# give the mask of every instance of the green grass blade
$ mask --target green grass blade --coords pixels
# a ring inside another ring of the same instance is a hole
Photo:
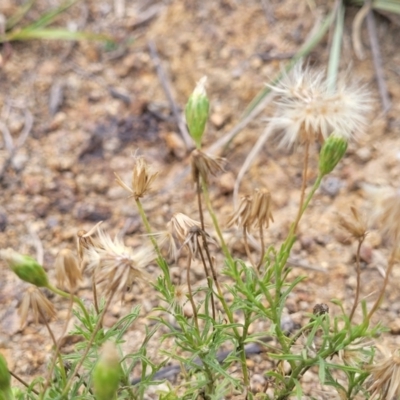
[[[377,10],[379,10],[396,13],[396,14],[400,14],[400,0],[376,0],[372,2],[372,7]],[[364,4],[364,0],[351,0],[351,4],[359,6],[363,6]]]
[[[19,31],[6,34],[2,39],[0,36],[0,42],[18,41],[22,41],[35,39],[54,40],[76,40],[109,41],[113,41],[113,39],[107,35],[90,33],[91,32],[72,32],[66,29],[61,29],[56,28],[52,29],[37,29],[33,30],[29,29],[23,29]]]
[[[70,0],[65,2],[61,5],[61,6],[43,15],[37,20],[31,24],[25,27],[24,29],[34,30],[38,28],[42,28],[50,24],[54,21],[57,16],[65,11],[77,2],[79,0]]]
[[[29,0],[24,4],[7,20],[6,25],[6,31],[8,31],[12,29],[16,24],[18,24],[26,14],[31,8],[35,2],[37,0]]]
[[[336,21],[332,44],[331,46],[329,59],[327,77],[328,87],[330,91],[334,91],[336,86],[338,72],[340,59],[344,25],[345,9],[344,5],[340,2],[337,8]]]

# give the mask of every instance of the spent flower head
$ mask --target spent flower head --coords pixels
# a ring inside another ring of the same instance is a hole
[[[368,112],[371,108],[370,94],[361,84],[346,84],[344,79],[337,81],[337,89],[331,90],[325,75],[322,71],[314,71],[300,62],[275,86],[269,85],[275,94],[279,96],[276,102],[278,107],[275,115],[270,119],[269,130],[270,134],[281,134],[281,145],[290,147],[295,144],[311,143],[316,141],[323,142],[333,132],[341,136],[347,141],[351,139],[358,133],[363,130],[366,124]]]
[[[89,264],[88,267],[94,274],[96,282],[105,293],[113,293],[117,292],[123,295],[125,291],[135,282],[149,282],[149,276],[144,268],[151,263],[156,258],[153,250],[146,247],[142,247],[134,250],[130,247],[125,246],[121,239],[117,238],[113,239],[105,232],[98,227],[98,239],[93,247],[90,247],[86,252]]]
[[[177,241],[180,243],[181,247],[186,247],[188,250],[192,258],[195,258],[198,253],[199,247],[199,236],[206,240],[208,244],[212,244],[217,245],[216,241],[206,232],[202,230],[200,222],[194,220],[182,213],[175,213],[172,218],[167,225],[167,230],[172,233],[172,237],[176,237]]]
[[[56,312],[52,302],[49,300],[47,298],[37,287],[31,286],[25,292],[20,306],[18,312],[20,316],[21,322],[21,327],[25,326],[29,312],[32,312],[34,320],[36,324],[41,320],[46,319],[50,320],[56,316]]]
[[[231,217],[228,222],[228,227],[236,224],[240,227],[245,228],[248,230],[253,227],[262,227],[269,228],[269,223],[274,221],[271,210],[271,197],[270,192],[266,189],[255,189],[253,196],[243,196],[238,208]]]
[[[226,161],[224,158],[218,157],[212,157],[197,149],[191,153],[192,178],[194,182],[197,182],[199,176],[205,181],[203,182],[208,182],[209,175],[215,175],[219,172],[223,171]]]
[[[262,227],[269,228],[269,223],[274,221],[271,210],[271,197],[270,192],[266,189],[256,189],[253,198],[251,213],[251,218],[254,222],[256,227]]]
[[[147,163],[143,157],[136,157],[134,165],[132,175],[132,179],[131,186],[128,185],[121,179],[117,173],[115,173],[117,183],[123,188],[127,190],[135,200],[137,200],[145,195],[144,194],[150,190],[150,187],[156,177],[158,173],[156,172],[151,172],[151,171]]]
[[[354,207],[350,207],[352,216],[340,216],[339,221],[340,226],[346,230],[352,236],[357,240],[364,240],[368,232],[368,227],[366,218],[358,212],[358,210]]]
[[[382,346],[379,346],[385,356],[378,362],[368,367],[368,369],[371,373],[371,381],[373,382],[369,389],[372,394],[371,399],[390,399],[399,398],[400,394],[400,349],[397,349],[395,352],[391,353],[387,349]]]
[[[67,249],[62,249],[58,254],[56,258],[55,264],[56,274],[56,278],[58,285],[71,291],[75,291],[77,287],[78,282],[82,279],[81,269],[80,269],[78,260],[71,250]]]
[[[384,234],[394,241],[396,245],[400,245],[400,189],[396,189],[391,187],[376,187],[369,185],[364,185],[364,191],[373,199],[373,212],[371,216],[371,220],[380,226]]]

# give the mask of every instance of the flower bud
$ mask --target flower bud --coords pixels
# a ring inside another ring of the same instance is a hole
[[[36,260],[31,257],[26,255],[22,255],[10,248],[4,250],[0,250],[0,257],[4,259],[8,264],[11,270],[22,280],[32,284],[38,287],[47,287],[49,283],[46,271],[44,269]]]
[[[347,149],[347,141],[343,137],[333,134],[327,138],[327,139],[324,143],[320,152],[319,165],[319,170],[322,176],[326,175],[333,171],[336,166],[343,157]]]
[[[96,400],[109,400],[113,399],[117,391],[122,374],[122,370],[120,365],[119,356],[115,344],[111,342],[106,342],[103,347],[102,352],[96,365],[93,371],[93,383]]]
[[[11,390],[11,376],[9,371],[7,365],[5,358],[0,354],[0,400],[9,400],[13,399],[12,393]]]
[[[190,96],[185,108],[185,113],[187,125],[190,133],[198,149],[201,147],[201,142],[207,120],[208,120],[209,108],[209,101],[205,89],[205,83],[207,78],[204,76],[198,83],[196,87],[191,96]]]

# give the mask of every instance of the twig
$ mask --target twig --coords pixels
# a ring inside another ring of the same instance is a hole
[[[29,388],[30,388],[30,384],[29,384],[17,375],[11,371],[9,370],[10,375],[11,375],[22,384],[26,387]],[[32,388],[30,389],[34,394],[39,395],[39,392]]]
[[[157,74],[171,107],[173,114],[179,129],[181,135],[184,141],[187,150],[191,150],[194,148],[193,141],[190,136],[188,132],[187,128],[181,116],[177,105],[172,95],[169,82],[164,69],[163,69],[154,41],[150,40],[148,43],[150,54],[156,69]]]
[[[384,72],[382,64],[382,59],[379,44],[377,37],[376,25],[372,9],[370,10],[366,17],[369,37],[374,66],[376,75],[377,82],[382,104],[382,110],[385,115],[391,107],[391,104],[384,76]]]

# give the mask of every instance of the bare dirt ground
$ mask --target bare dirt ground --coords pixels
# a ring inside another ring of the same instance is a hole
[[[149,50],[150,40],[155,44],[177,106],[182,109],[196,82],[204,75],[209,76],[207,89],[211,104],[211,121],[208,126],[206,145],[211,145],[238,122],[245,108],[254,97],[279,71],[282,64],[281,55],[294,54],[310,33],[327,4],[293,0],[271,1],[248,0],[194,1],[137,1],[88,0],[79,2],[61,17],[57,24],[112,35],[118,39],[117,45],[110,49],[102,43],[88,42],[79,43],[39,41],[11,43],[11,54],[0,66],[0,119],[16,143],[21,134],[29,132],[27,139],[8,164],[9,154],[5,141],[0,140],[1,199],[0,208],[0,246],[36,256],[37,249],[43,249],[45,267],[54,279],[53,262],[59,250],[66,247],[74,249],[77,230],[90,228],[101,219],[109,233],[125,232],[125,243],[135,246],[147,239],[140,236],[143,230],[134,204],[114,181],[114,171],[129,182],[134,152],[141,153],[159,174],[153,191],[144,204],[155,231],[162,229],[174,213],[183,212],[197,219],[194,188],[189,175],[181,174],[188,166],[188,153],[155,67],[155,61]],[[335,308],[329,299],[337,298],[346,302],[355,289],[354,246],[337,225],[338,215],[348,213],[350,204],[364,210],[366,201],[360,189],[363,183],[398,186],[400,175],[400,27],[384,17],[377,16],[378,35],[392,107],[386,115],[382,116],[366,30],[361,31],[366,58],[360,61],[355,57],[351,42],[351,23],[358,9],[349,9],[344,34],[341,69],[368,85],[375,100],[367,132],[357,144],[351,144],[345,159],[317,194],[301,226],[293,257],[300,262],[320,268],[323,272],[293,268],[293,276],[306,273],[308,277],[290,300],[288,311],[296,322],[303,322],[316,303],[329,303],[334,314]],[[28,381],[42,371],[51,351],[51,345],[44,327],[30,324],[21,330],[17,309],[27,285],[15,278],[2,263],[0,271],[0,350],[6,357],[12,370]],[[247,194],[257,187],[267,187],[272,194],[275,222],[267,233],[267,243],[279,243],[295,215],[301,180],[301,154],[289,153],[267,144],[248,173],[241,187],[241,194]],[[212,196],[222,222],[231,214],[233,181],[248,152],[264,128],[273,108],[268,108],[240,133],[225,152],[228,162],[226,173],[212,181]],[[378,232],[372,231],[363,249],[362,295],[372,304],[376,290],[382,282],[380,269],[384,268],[387,245]],[[395,267],[386,298],[377,316],[391,331],[379,340],[393,347],[400,345],[400,270]],[[157,299],[151,288],[142,288],[130,295],[128,304],[115,303],[108,317],[110,323],[134,304],[142,304],[142,315],[138,325],[128,334],[127,351],[139,345],[142,333],[139,328]],[[329,34],[309,56],[310,65],[325,68],[328,57]],[[264,355],[248,360],[259,383],[263,385]],[[33,20],[56,1],[38,0],[28,17]],[[19,1],[1,0],[0,12],[9,18]],[[238,257],[244,249],[231,229],[226,234]],[[61,327],[67,306],[57,300],[58,318],[52,325]],[[79,294],[90,303],[90,284],[87,278]],[[310,372],[308,395],[314,389],[313,376]],[[181,273],[178,266],[173,266],[173,274],[177,280]],[[157,343],[153,343],[152,352],[157,353]],[[193,279],[205,279],[199,272]]]

